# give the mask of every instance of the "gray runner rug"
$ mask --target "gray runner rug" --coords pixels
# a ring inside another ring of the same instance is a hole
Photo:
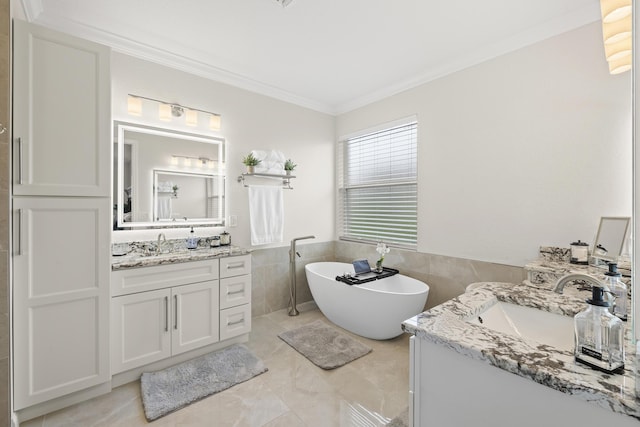
[[[292,330],[286,331],[277,336],[284,341],[316,365],[323,369],[333,369],[342,366],[367,354],[373,350],[371,348],[344,334],[320,320],[318,320]]]
[[[243,345],[237,344],[176,365],[161,371],[149,373],[143,373],[141,377],[141,390],[143,406],[147,420],[152,421],[213,394],[224,390],[234,385],[248,380],[267,371],[262,361]]]

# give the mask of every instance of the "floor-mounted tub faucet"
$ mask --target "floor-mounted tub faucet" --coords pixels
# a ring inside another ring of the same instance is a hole
[[[315,239],[316,236],[310,235],[308,236],[300,237],[292,239],[290,246],[289,254],[290,260],[290,306],[288,312],[289,316],[297,316],[299,312],[296,307],[296,254],[299,258],[301,256],[296,250],[296,242],[299,240],[311,239]]]

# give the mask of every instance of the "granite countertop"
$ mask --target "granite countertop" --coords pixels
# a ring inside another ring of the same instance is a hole
[[[609,375],[575,362],[573,352],[559,349],[491,330],[482,326],[469,323],[465,319],[474,317],[497,301],[514,303],[568,316],[573,316],[587,307],[585,301],[591,294],[587,291],[579,291],[574,285],[567,285],[562,295],[536,285],[487,282],[464,294],[405,321],[402,329],[420,338],[438,344],[469,357],[481,361],[609,410],[630,416],[640,420],[640,399],[636,400],[635,391],[635,349],[632,343],[631,322],[626,322],[625,349],[625,374]]]
[[[180,248],[167,253],[154,254],[153,252],[133,250],[126,254],[121,256],[112,255],[111,260],[111,267],[112,271],[134,268],[180,263],[232,256],[237,256],[251,253],[243,248],[232,246],[221,246],[219,247],[207,248],[201,247],[191,250],[184,248]]]

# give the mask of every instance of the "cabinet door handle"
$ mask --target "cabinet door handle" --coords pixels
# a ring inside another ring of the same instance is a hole
[[[175,307],[174,314],[174,329],[178,330],[178,296],[176,295],[174,295],[174,309]]]
[[[243,289],[236,291],[227,291],[227,294],[228,296],[242,294],[246,291]]]
[[[14,254],[18,256],[22,255],[22,246],[21,242],[22,238],[21,236],[22,224],[22,209],[17,209],[16,213],[17,213],[16,227],[15,228],[17,231],[17,236],[15,237],[14,250]],[[17,249],[16,247],[17,244]]]
[[[169,297],[167,296],[164,297],[165,303],[165,332],[168,332],[169,328],[168,324],[169,320],[168,311],[168,301]]]
[[[23,185],[23,166],[22,168],[23,162],[23,145],[21,137],[17,137],[18,151],[18,183],[19,185]]]

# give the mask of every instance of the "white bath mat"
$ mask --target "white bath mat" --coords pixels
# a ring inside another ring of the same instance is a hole
[[[318,320],[295,329],[284,332],[278,335],[280,338],[316,365],[323,369],[333,369],[342,366],[367,354],[373,350],[371,348],[331,327],[321,320]]]

